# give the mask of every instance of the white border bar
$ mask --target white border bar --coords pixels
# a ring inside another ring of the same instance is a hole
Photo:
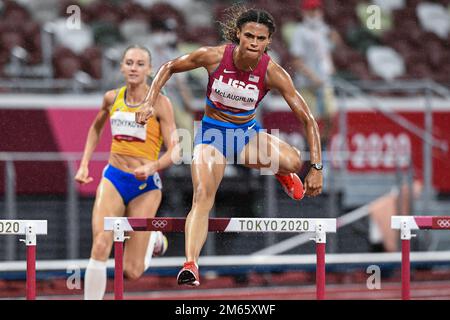
[[[416,230],[420,229],[416,222],[415,218],[411,216],[392,216],[391,219],[391,228],[394,229],[402,229],[402,223],[406,224],[403,227],[407,227],[411,230]]]
[[[47,220],[0,220],[0,235],[23,235],[27,234],[27,227],[31,225],[35,235],[47,235]]]
[[[246,255],[208,256],[201,256],[199,262],[204,266],[228,266],[265,265],[316,265],[316,254],[303,254],[301,255],[279,255],[275,256],[261,255],[256,256]],[[394,252],[392,253],[361,253],[339,254],[327,254],[326,259],[327,265],[348,265],[346,264],[367,265],[381,263],[401,263],[401,252]],[[89,259],[80,259],[78,260],[43,260],[37,261],[37,271],[64,271],[78,269],[86,269]],[[425,262],[450,263],[450,251],[432,251],[428,252],[420,251],[415,252],[411,252],[411,262],[416,263]],[[167,268],[174,267],[178,267],[185,262],[185,257],[160,257],[157,259],[152,260],[152,267]],[[26,264],[22,261],[10,261],[8,262],[0,262],[0,272],[5,272],[26,271]],[[107,260],[107,268],[114,268],[114,259]]]
[[[133,231],[133,229],[128,221],[128,218],[122,217],[105,217],[104,220],[104,230],[107,231],[114,231],[116,221],[121,223],[122,230],[125,232],[128,231]],[[147,218],[142,218],[145,219]]]
[[[231,218],[227,226],[223,232],[275,232],[280,233],[287,232],[292,233],[315,232],[317,231],[317,226],[321,224],[323,233],[336,233],[336,219],[324,218],[325,219],[315,218],[311,219],[307,218],[303,219],[304,218]],[[104,231],[113,231],[115,222],[120,221],[123,226],[123,231],[134,231],[127,218],[104,217]]]
[[[231,218],[225,232],[289,232],[291,233],[316,232],[317,227],[320,223],[324,232],[336,232],[336,219],[319,219],[297,218]]]

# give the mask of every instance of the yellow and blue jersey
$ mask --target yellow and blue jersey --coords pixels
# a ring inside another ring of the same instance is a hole
[[[145,126],[139,124],[135,122],[135,114],[142,105],[132,106],[126,104],[126,86],[119,88],[113,105],[110,110],[110,117],[113,139],[111,147],[111,152],[113,153],[136,157],[145,158],[149,160],[157,160],[159,155],[163,139],[162,136],[159,122],[154,115],[150,118]]]

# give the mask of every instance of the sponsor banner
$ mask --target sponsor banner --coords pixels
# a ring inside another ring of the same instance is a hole
[[[338,118],[334,121],[330,140],[326,148],[330,153],[330,158],[335,168],[346,164],[348,171],[353,173],[394,172],[397,167],[406,168],[411,157],[414,171],[417,178],[421,179],[423,175],[423,140],[387,118],[380,113],[357,109],[347,112],[347,133],[345,138],[338,135]],[[308,151],[303,126],[291,111],[276,111],[265,113],[263,117],[263,126],[268,129],[279,129],[281,139],[303,151]],[[433,185],[439,192],[450,192],[450,153],[433,148]],[[445,140],[450,147],[450,111],[434,111],[433,116],[433,135],[440,140]],[[424,129],[424,113],[417,111],[402,111],[397,113],[419,127]],[[322,134],[325,129],[319,120],[319,129]]]

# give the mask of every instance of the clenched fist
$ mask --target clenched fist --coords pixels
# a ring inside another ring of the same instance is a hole
[[[147,104],[144,104],[135,114],[135,120],[138,124],[145,125],[148,119],[153,115],[153,111],[154,111],[153,107]]]
[[[314,197],[319,195],[322,191],[323,183],[323,179],[322,172],[312,168],[305,179],[305,186],[306,188],[305,195],[310,197]]]
[[[83,184],[87,184],[93,181],[93,177],[89,177],[89,171],[87,167],[80,167],[77,172],[75,176],[75,179],[78,183]]]
[[[136,179],[143,181],[147,180],[148,177],[153,175],[159,168],[159,162],[157,161],[152,161],[135,169],[134,172]]]

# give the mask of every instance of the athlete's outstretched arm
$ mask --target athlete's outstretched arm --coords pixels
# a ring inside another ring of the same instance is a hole
[[[164,169],[181,160],[181,152],[179,144],[179,140],[175,124],[173,108],[169,98],[161,94],[160,94],[155,106],[156,114],[160,122],[161,133],[163,138],[164,144],[166,148],[166,152],[159,158],[158,163],[158,170]]]
[[[105,123],[108,118],[109,114],[109,109],[113,102],[115,98],[116,94],[116,90],[112,90],[105,93],[103,100],[102,106],[96,117],[93,122],[89,129],[82,159],[80,163],[80,166],[76,174],[75,179],[78,182],[83,184],[91,182],[93,179],[89,175],[88,165],[93,153],[99,142]]]
[[[289,74],[280,66],[271,60],[268,68],[266,80],[269,88],[278,90],[284,98],[296,116],[298,120],[302,122],[305,128],[307,141],[310,149],[310,159],[311,163],[321,163],[321,144],[318,126],[308,106],[300,94],[295,88],[292,80]],[[315,196],[321,193],[323,181],[322,172],[311,168],[305,180],[306,184],[306,195]]]
[[[222,56],[220,55],[221,47],[202,47],[189,54],[184,55],[168,62],[161,66],[156,75],[153,81],[145,104],[136,114],[136,122],[143,124],[146,122],[151,115],[157,98],[162,88],[174,73],[179,73],[195,69],[200,67],[204,67],[209,71],[210,66],[219,63]]]

